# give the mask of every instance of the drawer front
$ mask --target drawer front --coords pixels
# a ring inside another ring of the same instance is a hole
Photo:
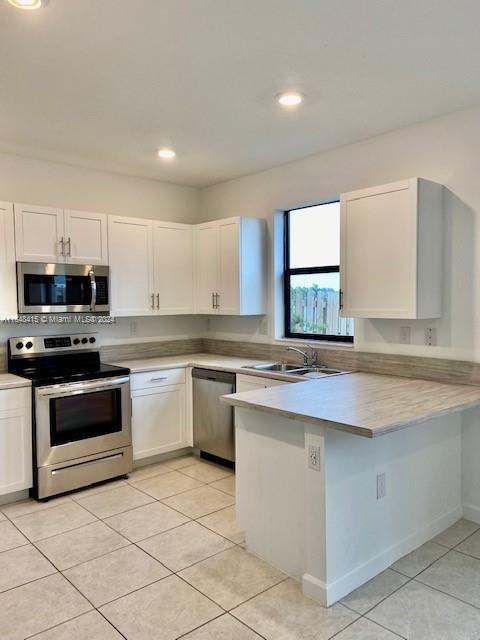
[[[0,390],[0,412],[21,409],[29,409],[31,405],[31,387],[23,387],[21,388],[16,388],[12,389]]]
[[[186,379],[185,368],[177,368],[138,373],[131,374],[131,390],[141,389],[145,389],[164,386],[180,384],[185,384]]]

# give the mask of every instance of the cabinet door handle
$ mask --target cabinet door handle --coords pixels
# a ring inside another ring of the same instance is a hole
[[[217,310],[220,306],[219,301],[219,297],[220,297],[219,293],[217,293],[215,294],[216,304],[216,305]]]
[[[65,257],[65,241],[63,236],[62,236],[59,242],[61,246],[61,256]]]
[[[164,381],[168,379],[167,377],[154,377],[156,378],[151,378],[150,381],[153,382],[160,381]]]
[[[155,308],[154,299],[154,295],[152,292],[151,297],[151,309],[154,310]]]
[[[158,311],[160,307],[159,300],[159,293],[157,293],[156,296],[157,304],[156,308],[157,308]]]
[[[216,293],[212,292],[212,307],[213,309],[217,308],[215,306],[215,294]]]
[[[71,237],[68,237],[67,243],[68,245],[68,257],[71,257]]]
[[[343,292],[341,288],[339,291],[339,310],[342,310],[343,308]]]

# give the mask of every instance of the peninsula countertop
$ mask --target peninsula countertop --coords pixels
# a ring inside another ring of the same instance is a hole
[[[423,422],[432,418],[480,405],[480,387],[442,383],[424,380],[358,372],[290,385],[234,394],[222,397],[223,401],[234,406],[279,415],[303,422],[316,424],[371,438],[379,436]]]

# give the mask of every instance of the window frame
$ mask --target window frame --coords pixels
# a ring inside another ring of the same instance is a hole
[[[290,216],[291,212],[333,203],[339,202],[338,198],[331,200],[311,205],[292,208],[283,212],[284,218],[284,250],[283,279],[284,307],[284,328],[285,338],[300,339],[311,341],[339,342],[352,344],[354,340],[354,336],[349,336],[333,334],[292,333],[291,328],[291,277],[295,275],[305,275],[321,273],[340,273],[340,265],[334,265],[318,267],[312,267],[290,268]]]

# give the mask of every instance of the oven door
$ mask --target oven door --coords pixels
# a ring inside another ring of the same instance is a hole
[[[109,312],[109,267],[105,266],[58,264],[28,263],[17,262],[17,269],[18,309],[19,313],[76,313]]]
[[[131,445],[131,406],[129,377],[125,376],[35,388],[35,436],[37,466],[40,467],[70,460]]]

